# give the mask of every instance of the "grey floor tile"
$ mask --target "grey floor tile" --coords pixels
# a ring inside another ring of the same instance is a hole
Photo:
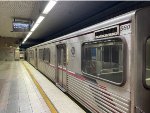
[[[19,96],[18,93],[14,93],[16,94],[9,95],[8,101],[14,101],[19,100]]]
[[[6,110],[3,109],[2,111],[0,108],[0,113],[6,113]]]
[[[31,105],[26,105],[28,106],[24,105],[22,107],[21,105],[19,111],[26,111],[32,109]]]
[[[32,110],[33,109],[29,109],[27,110],[21,111],[18,113],[33,113]]]
[[[8,104],[18,104],[19,102],[19,100],[12,100],[14,101],[10,100],[12,101],[8,101]]]
[[[27,93],[27,88],[19,88],[18,92],[19,90],[19,93]]]
[[[46,113],[45,111],[49,109],[45,109],[41,103],[41,101],[39,100],[41,97],[41,96],[38,91],[36,87],[33,82],[29,76],[25,74],[24,68],[19,67],[18,65],[20,65],[21,66],[19,62],[14,62],[16,63],[12,63],[12,65],[5,71],[3,71],[3,75],[5,75],[1,78],[4,78],[5,76],[6,81],[5,86],[3,89],[1,88],[2,93],[0,93],[0,103],[4,103],[0,105],[0,113],[33,113],[34,110],[34,113]],[[7,64],[10,65],[10,63]],[[5,104],[5,106],[2,105]],[[34,102],[34,106],[33,104]]]
[[[19,96],[19,101],[26,100],[26,101],[30,101],[29,97],[27,96],[22,97],[24,96],[20,97]]]
[[[18,93],[10,94],[9,93],[9,98],[19,98],[19,93],[17,92]]]
[[[11,95],[15,94],[19,92],[18,90],[10,90],[10,95]]]
[[[19,96],[18,93],[14,93],[10,94],[8,99],[8,103],[15,103],[19,100]]]
[[[19,107],[18,103],[14,104],[8,104],[7,106],[6,113],[14,113],[19,112]]]
[[[21,99],[23,100],[19,100],[19,106],[30,106],[30,100],[28,99]]]
[[[28,93],[27,92],[23,93],[25,92],[19,92],[19,97],[28,96]]]

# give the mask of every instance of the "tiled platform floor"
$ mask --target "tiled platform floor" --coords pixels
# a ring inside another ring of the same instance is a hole
[[[43,90],[46,94],[47,96],[55,107],[58,112],[59,113],[84,113],[86,112],[82,109],[66,95],[52,83],[44,76],[31,65],[25,61],[6,61],[4,62],[0,62],[0,113],[51,113],[45,102],[43,98],[39,92],[32,79],[28,72],[29,70],[32,74]],[[27,70],[25,67],[27,67],[28,71]]]
[[[11,62],[7,61],[8,62],[0,62],[0,113],[50,113],[50,111],[45,102],[39,93],[37,89],[32,80],[26,71],[24,67],[19,61],[15,61]]]
[[[85,111],[81,108],[73,101],[59,89],[44,76],[31,65],[27,62],[24,61],[24,63],[28,68],[33,75],[36,80],[40,85],[41,87],[47,95],[48,97],[51,101],[55,107],[57,109],[58,113],[85,113]]]

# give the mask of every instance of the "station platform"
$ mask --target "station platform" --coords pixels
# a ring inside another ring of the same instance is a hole
[[[25,61],[1,61],[0,64],[0,113],[85,113],[85,111],[81,108],[65,94],[52,83],[43,75],[27,62]]]

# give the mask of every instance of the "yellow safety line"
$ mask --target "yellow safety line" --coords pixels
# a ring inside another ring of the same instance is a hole
[[[47,105],[52,113],[58,113],[58,112],[50,100],[41,87],[34,77],[32,73],[30,71],[28,67],[23,63],[24,66],[28,72],[33,81],[40,93]]]

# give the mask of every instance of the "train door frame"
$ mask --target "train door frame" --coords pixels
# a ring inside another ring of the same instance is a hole
[[[66,62],[67,58],[67,47],[65,43],[61,44],[56,45],[56,55],[57,53],[56,62],[56,67],[57,65],[56,74],[56,84],[61,90],[65,92],[67,88],[67,73],[66,72],[67,66]],[[66,57],[64,62],[64,55]]]

